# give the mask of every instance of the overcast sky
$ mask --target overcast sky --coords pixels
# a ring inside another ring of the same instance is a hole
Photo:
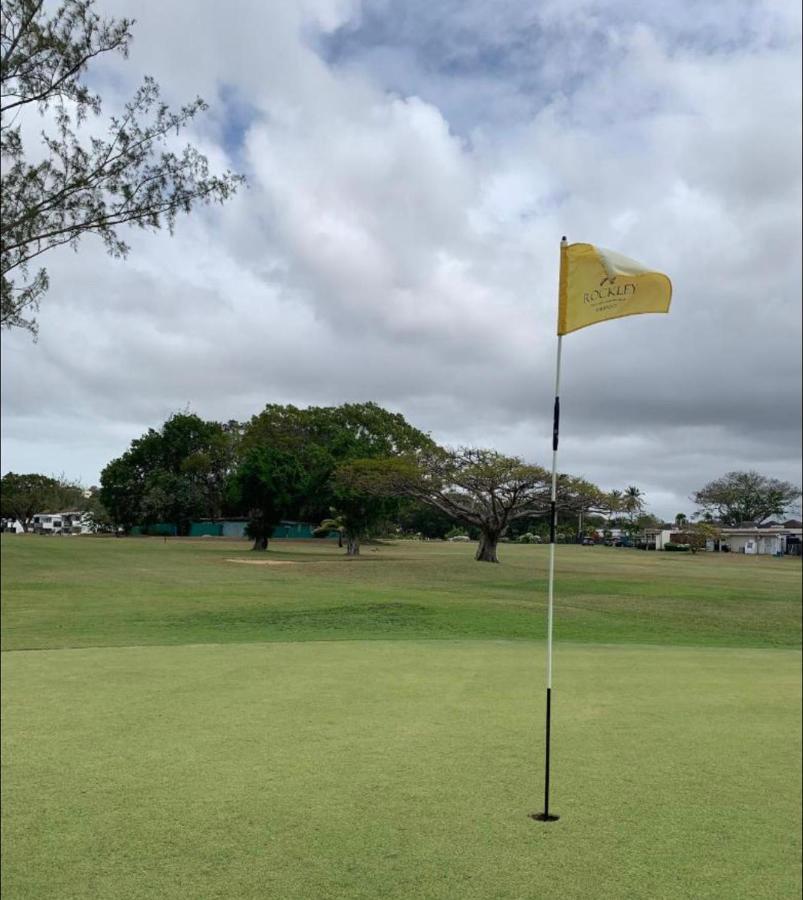
[[[800,6],[792,0],[648,3],[631,0],[438,0],[253,0],[247,2],[107,0],[98,9],[137,18],[130,58],[101,61],[90,72],[109,113],[120,107],[144,74],[154,75],[171,105],[202,95],[212,107],[189,135],[216,166],[246,173],[250,186],[229,203],[180,220],[175,236],[126,232],[132,251],[125,262],[107,257],[97,238],[46,257],[52,287],[42,303],[38,344],[21,330],[2,334],[3,471],[61,473],[90,485],[132,439],[185,407],[215,420],[247,419],[269,402],[308,405],[372,400],[399,412],[442,443],[487,446],[549,464],[560,236],[609,247],[670,275],[675,289],[670,315],[628,317],[573,333],[564,339],[560,468],[612,488],[638,484],[658,516],[693,511],[689,493],[727,470],[750,468],[799,483],[801,382],[801,173]]]

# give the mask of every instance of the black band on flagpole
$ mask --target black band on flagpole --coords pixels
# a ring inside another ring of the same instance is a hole
[[[551,729],[551,688],[547,688],[546,695],[546,720],[545,743],[545,790],[544,813],[545,818],[549,818],[549,798],[550,776],[550,751]]]
[[[537,821],[541,821],[550,822],[559,820],[560,816],[549,813],[550,766],[551,717],[551,688],[548,687],[546,693],[546,723],[545,746],[545,754],[544,811],[541,813],[533,813],[529,817]]]
[[[559,396],[556,396],[554,404],[553,423],[553,452],[558,451],[559,433],[560,405]]]

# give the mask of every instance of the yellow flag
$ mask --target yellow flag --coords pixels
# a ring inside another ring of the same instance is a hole
[[[643,313],[667,313],[670,307],[672,288],[670,280],[666,275],[649,270],[640,263],[612,251],[584,243],[567,244],[561,246],[561,258],[559,292],[558,335],[563,335],[605,320]]]

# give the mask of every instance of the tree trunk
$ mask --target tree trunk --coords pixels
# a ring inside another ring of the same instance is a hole
[[[352,557],[360,556],[360,544],[358,536],[349,535],[347,538],[347,556]]]
[[[497,543],[500,536],[498,532],[490,532],[482,531],[475,556],[475,560],[495,563],[499,562],[497,555]]]
[[[268,547],[268,538],[263,536],[255,538],[252,550],[257,551],[266,551]]]

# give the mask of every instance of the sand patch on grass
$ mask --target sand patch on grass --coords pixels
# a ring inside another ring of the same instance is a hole
[[[235,563],[252,565],[269,566],[294,565],[298,563],[291,561],[265,560],[239,559],[227,558],[225,561]]]

